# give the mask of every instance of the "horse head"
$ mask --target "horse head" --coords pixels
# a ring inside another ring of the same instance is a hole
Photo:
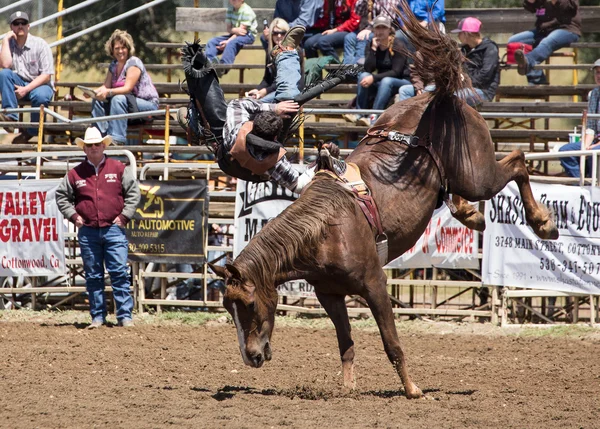
[[[256,287],[249,279],[245,278],[233,264],[227,264],[223,267],[209,264],[210,268],[219,276],[224,279],[226,287],[223,299],[223,305],[233,318],[236,327],[240,351],[245,364],[257,368],[261,367],[265,361],[270,361],[272,356],[270,341],[275,319],[275,306],[264,306],[256,293]]]

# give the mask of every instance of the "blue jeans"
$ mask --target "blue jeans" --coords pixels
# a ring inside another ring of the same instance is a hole
[[[228,43],[222,53],[220,64],[233,64],[237,55],[244,45],[251,44],[254,42],[255,38],[252,34],[248,34],[244,36],[238,36]],[[220,52],[218,51],[217,47],[220,42],[228,40],[232,35],[228,34],[226,35],[218,36],[210,39],[207,43],[206,48],[206,57],[211,61],[215,59]]]
[[[398,92],[399,96],[399,101],[402,101],[415,96],[416,92],[414,86],[411,84],[407,84],[409,85],[405,85],[401,86]],[[433,91],[435,89],[435,85],[429,85],[425,86],[424,91],[429,92]]]
[[[290,51],[282,51],[275,59],[275,65],[277,72],[275,81],[276,85],[276,90],[274,93],[274,101],[278,102],[286,100],[293,100],[300,92],[298,88],[298,85],[301,79],[299,54],[297,50],[292,50]]]
[[[364,63],[365,53],[366,47],[370,41],[373,37],[373,33],[370,34],[369,37],[364,40],[358,40],[357,33],[353,32],[347,34],[344,39],[344,51],[343,64],[355,64]]]
[[[563,167],[568,174],[572,177],[580,178],[580,157],[564,157],[560,158],[560,162]],[[581,143],[569,143],[564,145],[560,147],[559,152],[581,150]],[[592,157],[586,157],[586,166],[585,177],[591,177],[592,161]],[[592,148],[592,150],[600,150],[600,146]]]
[[[490,101],[481,89],[477,88],[474,88],[474,92],[468,89],[464,89],[455,93],[459,98],[463,98],[471,107],[475,107],[481,104],[482,101]],[[398,92],[399,94],[399,102],[415,96],[415,88],[411,85],[403,85]],[[425,92],[431,92],[435,89],[435,85],[427,85],[424,89]]]
[[[363,78],[371,75],[371,73],[363,72],[358,76],[357,97],[356,105],[357,109],[369,109],[369,98],[374,95],[375,96],[372,109],[381,110],[385,109],[390,99],[398,90],[401,86],[410,84],[409,80],[389,77],[385,77],[379,81],[375,82],[370,86],[366,88],[362,87],[360,83]]]
[[[92,100],[92,117],[99,117],[103,116],[128,114],[128,105],[125,95],[115,95],[106,102],[102,102],[97,100]],[[101,131],[102,135],[110,135],[116,144],[126,144],[127,140],[127,119],[120,119],[116,120],[96,122],[94,125]],[[146,111],[157,110],[158,104],[147,100],[136,98],[139,111]]]
[[[0,69],[0,92],[2,100],[2,108],[18,108],[18,101],[15,92],[14,85],[25,86],[29,83],[26,82],[18,75],[10,69]],[[22,100],[30,101],[32,107],[38,107],[42,105],[47,106],[54,96],[54,91],[52,87],[46,84],[38,87],[34,89],[25,96]],[[39,113],[31,112],[31,122],[39,122]],[[31,135],[38,135],[38,128],[29,128],[25,131]],[[16,121],[18,120],[18,113],[12,113],[7,116]]]
[[[128,243],[124,229],[114,224],[109,227],[95,228],[84,226],[79,229],[78,236],[90,305],[90,313],[93,320],[105,321],[107,313],[104,292],[104,265],[109,273],[113,290],[113,295],[116,305],[118,321],[132,320],[133,300],[130,290],[130,277],[127,265],[128,249]]]
[[[535,47],[533,50],[525,55],[529,68],[527,75],[528,82],[531,84],[548,84],[543,70],[533,70],[534,66],[548,59],[553,52],[563,47],[566,47],[578,40],[579,36],[566,30],[560,29],[554,30],[546,36],[540,35],[535,29],[515,34],[509,38],[508,43],[519,42],[531,45]]]
[[[318,57],[318,51],[321,51],[323,56],[331,56],[335,58],[339,61],[339,58],[335,49],[344,47],[344,39],[348,32],[339,31],[329,35],[324,35],[321,33],[314,35],[304,41],[305,58],[313,58]]]

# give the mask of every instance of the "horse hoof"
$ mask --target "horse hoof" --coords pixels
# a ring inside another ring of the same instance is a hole
[[[407,399],[419,399],[424,397],[424,395],[420,388],[419,388],[415,385],[410,389],[406,389],[406,395]]]
[[[558,239],[559,235],[559,231],[554,222],[548,222],[540,226],[536,233],[539,237],[543,239],[554,240]]]
[[[481,212],[476,212],[464,220],[463,224],[467,227],[471,229],[476,231],[483,232],[486,227],[485,221],[485,217]]]

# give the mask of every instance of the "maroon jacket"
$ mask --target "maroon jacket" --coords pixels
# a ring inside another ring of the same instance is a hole
[[[116,218],[120,217],[124,226],[133,215],[140,199],[140,191],[136,180],[120,161],[105,157],[105,161],[100,164],[97,176],[94,166],[89,163],[87,159],[69,172],[57,190],[56,199],[60,210],[66,218],[74,222],[78,213],[83,219],[84,225],[95,228],[111,226]]]

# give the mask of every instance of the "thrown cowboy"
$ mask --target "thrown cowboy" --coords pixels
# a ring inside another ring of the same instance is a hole
[[[183,63],[191,100],[190,107],[181,109],[178,113],[179,124],[190,134],[202,140],[215,151],[219,166],[227,174],[245,180],[255,182],[273,180],[283,187],[297,193],[312,179],[315,173],[315,168],[310,168],[301,174],[295,169],[285,155],[285,150],[281,142],[285,139],[286,129],[283,118],[296,113],[302,103],[315,96],[315,91],[308,95],[299,93],[298,84],[301,78],[300,61],[297,50],[305,31],[304,27],[297,26],[290,29],[281,43],[271,51],[277,69],[275,103],[263,103],[255,99],[249,98],[234,100],[227,105],[215,73],[198,43],[185,47],[183,53]],[[340,83],[345,77],[341,77],[329,82],[318,94]],[[344,170],[343,163],[326,159],[324,164],[336,166],[336,170]],[[333,152],[338,148],[332,144],[324,146]],[[329,152],[324,150],[321,156],[329,157]]]

